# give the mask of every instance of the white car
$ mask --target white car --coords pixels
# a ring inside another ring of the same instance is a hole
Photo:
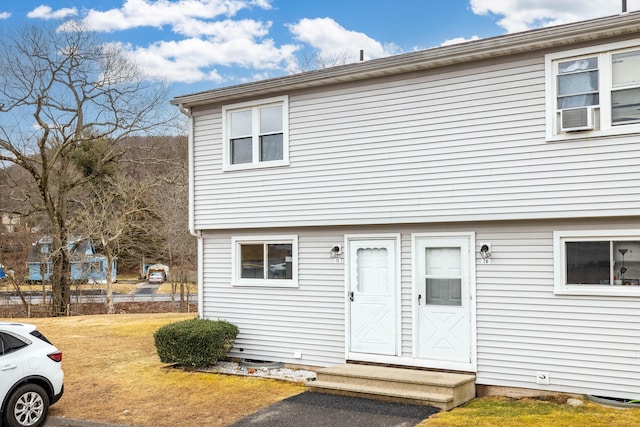
[[[157,283],[162,284],[165,280],[165,274],[161,272],[150,272],[148,278],[148,282],[151,283]]]
[[[64,376],[61,365],[62,353],[54,346],[31,324],[0,322],[0,425],[7,427],[38,427],[43,425],[47,417],[49,407],[61,398],[64,390],[63,381]]]

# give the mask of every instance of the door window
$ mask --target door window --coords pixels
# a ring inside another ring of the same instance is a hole
[[[432,305],[462,306],[461,252],[459,247],[451,248],[439,248],[429,247],[425,249],[425,287],[426,303]]]
[[[388,252],[386,248],[359,248],[357,251],[357,256],[356,260],[357,264],[356,270],[357,274],[356,280],[358,292],[373,295],[387,294],[388,288],[387,274],[388,268]]]

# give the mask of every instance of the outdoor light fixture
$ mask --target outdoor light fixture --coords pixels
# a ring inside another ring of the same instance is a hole
[[[489,245],[489,244],[485,244],[487,243],[481,245],[480,252],[481,257],[485,260],[489,259],[491,256],[491,249]]]
[[[331,248],[330,253],[330,258],[335,259],[339,258],[342,253],[342,249],[341,249],[340,245],[335,245]]]

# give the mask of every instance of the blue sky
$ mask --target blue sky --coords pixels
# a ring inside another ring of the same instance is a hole
[[[107,41],[120,43],[123,49],[131,51],[150,77],[162,79],[171,85],[171,94],[178,95],[288,74],[316,67],[313,58],[320,58],[328,65],[358,60],[360,48],[365,51],[365,60],[458,42],[506,34],[551,25],[616,14],[621,12],[622,0],[366,0],[102,0],[88,1],[66,0],[30,1],[6,1],[0,2],[0,28],[7,30],[24,25],[49,25],[60,28],[67,20],[82,20],[87,28],[100,34]],[[627,0],[629,11],[640,10],[640,0]]]

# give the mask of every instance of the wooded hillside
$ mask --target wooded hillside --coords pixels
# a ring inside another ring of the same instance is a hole
[[[141,226],[132,228],[120,243],[118,258],[119,274],[137,274],[142,260],[164,263],[171,266],[180,274],[194,275],[196,266],[196,239],[189,235],[187,227],[188,201],[187,138],[183,136],[130,137],[120,143],[121,155],[113,165],[95,165],[94,159],[99,156],[91,156],[92,147],[85,151],[85,156],[76,162],[80,168],[104,168],[110,174],[130,180],[145,188],[142,202],[148,211],[146,215],[133,219],[141,222]],[[39,237],[46,235],[49,225],[37,202],[36,188],[29,175],[16,165],[0,169],[0,211],[4,219],[11,218],[15,224],[10,232],[6,226],[0,227],[0,263],[16,271],[16,280],[26,276],[26,259],[29,248]],[[71,235],[81,235],[85,231],[73,220],[80,217],[87,204],[88,193],[79,190],[74,196],[70,207],[73,213],[69,228]]]

